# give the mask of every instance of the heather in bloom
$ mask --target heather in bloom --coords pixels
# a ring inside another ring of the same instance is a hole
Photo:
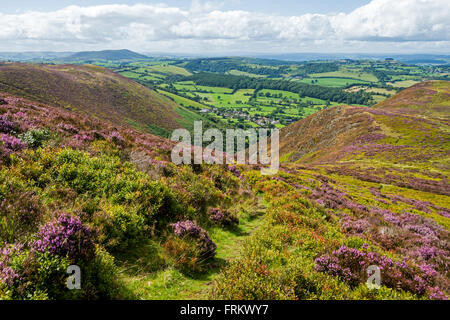
[[[337,276],[343,281],[348,283],[353,286],[357,286],[360,283],[365,281],[365,270],[371,265],[375,265],[379,267],[381,271],[381,279],[382,285],[393,288],[400,288],[406,291],[409,291],[419,295],[423,295],[427,292],[436,292],[435,286],[437,272],[430,265],[426,264],[417,265],[405,260],[398,262],[374,252],[367,251],[366,247],[362,250],[355,249],[342,246],[337,250],[333,251],[331,255],[326,255],[319,257],[315,260],[317,271],[325,272],[333,276]]]
[[[232,166],[228,166],[228,169],[234,176],[239,177],[241,176],[241,172],[236,165],[230,165]]]
[[[0,115],[0,132],[5,133],[10,133],[18,130],[18,126],[13,122],[9,121],[6,114],[2,114],[4,115]]]
[[[86,259],[93,253],[94,245],[92,238],[92,231],[87,227],[83,225],[78,217],[75,217],[68,214],[61,214],[56,220],[48,223],[42,227],[37,236],[37,240],[33,241],[33,247],[35,250],[43,253],[47,251],[51,254],[63,256],[67,256],[73,261],[77,261]]]
[[[16,245],[11,245],[4,248],[0,249],[0,284],[4,284],[9,287],[13,286],[15,281],[19,278],[19,276],[14,269],[12,269],[9,265],[10,260],[13,255],[17,255],[21,251],[23,246],[20,244]]]
[[[179,237],[186,237],[198,240],[200,244],[203,254],[209,257],[215,256],[215,251],[217,246],[210,238],[207,232],[196,224],[195,222],[188,220],[186,221],[181,221],[171,225],[174,231],[174,234]]]
[[[23,142],[19,139],[13,136],[7,134],[3,134],[0,136],[0,140],[3,144],[6,149],[12,151],[19,151],[27,147],[27,144]]]
[[[109,137],[113,143],[118,144],[116,145],[123,146],[125,143],[125,141],[121,134],[117,131],[113,131],[110,135]]]
[[[235,226],[239,224],[239,219],[233,215],[227,210],[222,210],[219,208],[211,208],[209,211],[210,216],[209,217],[211,221],[215,224],[223,226]]]

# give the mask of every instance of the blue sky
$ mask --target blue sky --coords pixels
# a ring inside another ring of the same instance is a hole
[[[283,15],[289,14],[321,13],[344,12],[349,12],[361,6],[370,2],[370,0],[320,0],[313,1],[309,0],[251,0],[231,0],[226,1],[214,1],[217,3],[223,3],[222,9],[229,10],[238,10],[255,11],[269,13],[275,13]],[[5,1],[0,8],[0,12],[7,13],[23,12],[30,10],[35,10],[50,11],[60,9],[70,5],[88,6],[119,3],[132,5],[137,3],[154,4],[164,3],[170,6],[180,7],[186,9],[190,7],[191,0],[143,0],[139,1],[133,0],[80,0],[76,1],[66,0],[17,0],[13,1]]]
[[[448,0],[310,0],[306,1],[290,0],[141,0],[81,0],[77,1],[59,0],[19,0],[3,1],[0,7],[0,51],[69,51],[119,49],[125,48],[144,53],[238,54],[243,53],[295,53],[308,52],[331,53],[450,53],[450,8]]]

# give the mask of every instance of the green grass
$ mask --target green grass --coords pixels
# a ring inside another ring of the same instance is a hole
[[[322,78],[316,77],[314,78],[308,78],[300,80],[302,82],[309,84],[313,84],[322,86],[333,87],[343,87],[354,84],[369,83],[368,81],[360,80],[345,78],[330,78],[324,77]]]
[[[165,95],[171,98],[177,103],[184,106],[189,106],[191,107],[203,109],[208,108],[208,107],[195,101],[185,98],[169,92],[162,90],[158,89],[157,91],[160,93]]]
[[[242,207],[240,213],[240,224],[236,230],[228,230],[215,227],[209,230],[210,237],[217,245],[217,252],[213,262],[213,266],[207,273],[188,275],[183,273],[176,269],[170,267],[164,256],[160,243],[150,240],[138,248],[118,258],[121,281],[125,284],[126,290],[133,293],[135,299],[162,300],[178,300],[208,299],[212,288],[212,283],[219,275],[222,269],[231,261],[240,257],[243,243],[257,230],[263,226],[265,219],[265,203],[261,199],[259,203],[249,202]]]
[[[348,78],[366,81],[371,82],[376,82],[379,80],[374,75],[366,72],[364,72],[357,70],[357,71],[349,69],[341,69],[341,70],[333,72],[322,73],[310,74],[310,77],[317,78],[327,78],[331,77],[342,78]]]
[[[415,84],[420,82],[421,81],[409,80],[406,80],[402,81],[398,81],[390,83],[387,83],[395,87],[404,88],[406,88],[414,85]]]

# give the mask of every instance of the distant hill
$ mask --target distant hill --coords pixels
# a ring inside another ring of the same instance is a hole
[[[39,52],[0,52],[0,60],[19,61],[37,61],[46,60],[61,59],[74,54],[73,52]]]
[[[186,121],[177,113],[180,108],[176,103],[164,96],[127,78],[101,67],[89,65],[82,66],[68,65],[41,65],[14,63],[10,63],[0,66],[0,91],[5,92],[29,99],[75,111],[81,114],[107,120],[119,125],[125,125],[134,127],[144,131],[151,132],[159,135],[168,136],[172,129],[183,127]]]
[[[75,61],[98,60],[111,60],[115,61],[120,60],[129,60],[144,59],[148,59],[148,57],[144,55],[128,50],[124,49],[125,50],[115,50],[93,51],[79,52],[64,58],[65,61]]]

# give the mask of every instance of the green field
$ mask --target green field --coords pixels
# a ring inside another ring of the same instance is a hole
[[[181,106],[182,117],[188,122],[195,119],[185,111],[193,112],[206,119],[223,122],[230,126],[237,126],[245,128],[264,126],[282,127],[328,107],[342,104],[370,106],[383,101],[403,89],[425,80],[448,78],[450,73],[446,67],[409,65],[390,60],[349,60],[298,62],[289,62],[251,58],[239,58],[192,59],[152,59],[118,64],[112,61],[98,63],[142,84],[154,88]],[[273,88],[273,81],[281,83],[296,83],[325,88],[338,93],[325,98],[319,95],[301,94],[294,90],[279,90]],[[237,77],[243,81],[238,85],[227,85],[221,82],[199,83],[190,79],[199,73],[229,77]],[[353,102],[345,99],[335,99],[344,94],[366,94],[368,98],[363,99],[364,103]],[[257,81],[272,81],[271,87],[266,87],[263,82],[259,88],[245,86],[246,79]]]
[[[304,83],[313,84],[324,86],[333,87],[343,87],[354,84],[362,84],[369,83],[368,81],[360,80],[345,78],[326,78],[328,77],[320,78],[315,77],[317,78],[308,78],[300,80],[298,80]]]

